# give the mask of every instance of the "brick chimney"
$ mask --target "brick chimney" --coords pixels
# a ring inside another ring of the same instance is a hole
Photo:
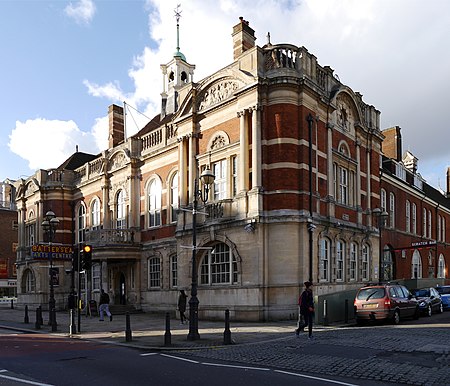
[[[397,161],[402,161],[402,146],[401,129],[398,125],[384,130],[383,129],[382,133],[385,137],[382,143],[382,151],[384,155],[388,157]]]
[[[249,22],[240,17],[240,22],[233,27],[232,39],[233,37],[233,59],[235,60],[243,53],[249,49],[255,46],[255,42],[256,38],[255,35],[255,31],[249,26]]]
[[[118,106],[113,104],[109,106],[108,112],[109,122],[109,134],[108,138],[109,144],[108,143],[109,149],[114,147],[123,142],[125,138],[124,127],[124,118],[123,107]]]

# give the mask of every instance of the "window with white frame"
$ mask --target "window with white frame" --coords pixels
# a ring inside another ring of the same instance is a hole
[[[415,203],[413,203],[412,206],[412,232],[413,234],[417,234],[417,207]]]
[[[116,229],[125,229],[126,227],[126,212],[125,197],[124,192],[122,189],[117,192],[116,197]]]
[[[171,216],[171,221],[176,223],[177,219],[177,213],[179,205],[179,179],[178,177],[179,175],[177,171],[173,176],[171,181],[170,190],[170,194]]]
[[[412,269],[411,278],[416,279],[421,279],[422,277],[422,264],[421,257],[419,251],[415,250],[413,254],[412,261]]]
[[[170,256],[170,273],[171,287],[176,288],[178,285],[178,269],[177,256],[178,255],[174,254]]]
[[[441,234],[441,229],[442,219],[441,215],[438,215],[437,224],[438,229],[437,230],[437,239],[438,241],[442,241]]]
[[[220,243],[213,246],[213,248],[204,255],[200,267],[200,281],[202,285],[231,284],[236,284],[238,281],[238,269],[236,257],[233,255],[232,251],[226,243]]]
[[[83,204],[81,204],[78,209],[77,218],[77,231],[78,243],[82,243],[85,241],[86,223],[86,210]]]
[[[213,174],[215,175],[214,184],[214,201],[221,200],[227,198],[227,164],[226,160],[222,160],[213,164]]]
[[[442,227],[441,225],[442,235],[441,240],[444,242],[446,242],[446,221],[445,217],[442,217]]]
[[[395,197],[394,193],[391,192],[390,194],[389,207],[389,212],[390,226],[391,228],[395,228]]]
[[[91,229],[94,230],[100,229],[100,202],[98,198],[94,199],[91,205]]]
[[[336,244],[336,281],[343,281],[344,279],[344,270],[345,250],[345,242],[338,240]]]
[[[357,279],[357,271],[358,251],[357,244],[352,242],[350,245],[350,259],[349,276],[349,280],[353,281]]]
[[[364,282],[365,281],[369,280],[369,265],[370,249],[368,245],[364,244],[362,249],[361,266],[361,278]]]
[[[380,204],[382,213],[383,211],[387,211],[386,201],[387,201],[386,191],[383,189],[381,189]]]
[[[349,203],[348,196],[348,188],[349,190],[348,181],[348,171],[346,168],[340,167],[338,168],[339,172],[339,195],[338,197],[340,202],[344,204],[348,204]]]
[[[406,200],[405,215],[405,228],[406,232],[410,233],[411,229],[411,208],[410,201],[408,200]]]
[[[93,264],[92,267],[92,289],[95,291],[99,291],[101,288],[101,265],[99,264]]]
[[[148,259],[148,284],[150,288],[160,288],[161,284],[161,273],[160,258],[156,257],[151,257],[153,258]]]
[[[430,238],[431,240],[432,234],[432,215],[431,210],[428,210],[428,238]]]
[[[439,256],[438,263],[438,267],[437,278],[445,278],[445,259],[443,255],[444,254],[440,254]]]
[[[27,247],[29,247],[33,246],[35,242],[36,230],[36,220],[34,214],[35,213],[31,211],[28,217],[28,219],[25,225],[25,235],[26,239],[25,242]]]
[[[330,243],[329,239],[323,237],[320,241],[320,247],[319,276],[319,280],[322,281],[329,281],[330,271]]]
[[[238,179],[237,162],[237,158],[238,157],[234,156],[231,158],[232,172],[232,196],[235,197],[237,193],[238,185]]]
[[[423,223],[422,228],[422,236],[425,237],[426,237],[427,233],[427,212],[425,208],[423,209],[422,220]]]
[[[36,287],[35,286],[35,277],[33,271],[30,269],[26,269],[24,272],[22,279],[22,292],[25,293],[31,293],[35,292]]]
[[[148,191],[148,199],[149,217],[148,219],[149,223],[149,227],[161,226],[161,197],[162,189],[159,180],[153,179],[150,183]]]

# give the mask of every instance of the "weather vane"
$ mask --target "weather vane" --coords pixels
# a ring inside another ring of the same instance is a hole
[[[183,11],[180,10],[181,4],[178,4],[175,10],[174,10],[176,19],[177,21],[177,25],[179,22],[179,20],[181,16],[181,12]]]

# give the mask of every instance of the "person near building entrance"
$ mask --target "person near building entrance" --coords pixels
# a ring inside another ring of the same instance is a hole
[[[312,339],[312,327],[314,315],[314,302],[312,290],[312,282],[308,281],[304,283],[305,288],[300,296],[298,304],[299,304],[299,313],[300,311],[298,326],[296,330],[296,335],[298,336],[300,331],[303,331],[306,326],[308,326],[308,333],[309,339]]]
[[[187,318],[186,318],[185,314],[187,302],[187,296],[184,290],[180,290],[180,292],[178,300],[178,308],[180,316],[180,323],[183,324]]]
[[[104,312],[109,318],[111,322],[112,320],[112,315],[109,309],[109,304],[110,300],[109,295],[105,293],[103,289],[101,289],[101,293],[100,298],[99,305],[100,321],[104,321]]]

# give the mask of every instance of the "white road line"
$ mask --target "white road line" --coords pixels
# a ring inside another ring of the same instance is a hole
[[[169,358],[176,359],[192,363],[198,364],[201,362],[196,361],[183,358],[175,356],[165,354],[161,354],[161,356],[164,356]]]
[[[233,368],[244,369],[255,370],[266,371],[270,371],[270,369],[268,368],[260,368],[247,366],[229,365],[225,364],[211,363],[203,362],[199,364],[209,366],[226,367]]]
[[[157,355],[160,353],[143,353],[145,354],[140,354],[140,356],[148,356]]]
[[[0,378],[16,381],[17,382],[29,384],[39,386],[53,386],[53,385],[42,383],[31,381],[15,377],[8,376],[6,375],[0,375]],[[5,372],[8,370],[0,370],[0,372]]]
[[[333,380],[329,379],[301,374],[290,372],[278,370],[274,370],[274,372],[282,373],[284,374],[296,376],[304,378],[312,379],[341,385],[350,386],[360,386],[356,384],[347,383]]]

